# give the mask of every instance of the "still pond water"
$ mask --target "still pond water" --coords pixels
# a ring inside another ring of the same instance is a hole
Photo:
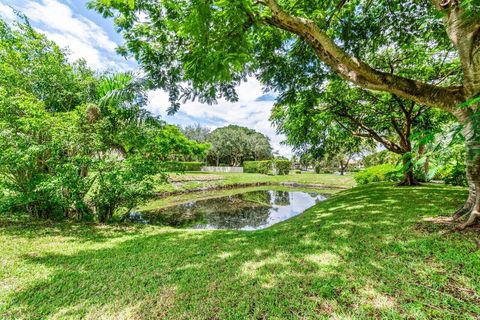
[[[181,228],[210,229],[256,230],[263,229],[300,214],[317,203],[326,199],[326,195],[308,192],[293,191],[259,190],[224,197],[194,201],[160,209],[149,211],[142,213],[142,221],[150,224],[167,225]]]

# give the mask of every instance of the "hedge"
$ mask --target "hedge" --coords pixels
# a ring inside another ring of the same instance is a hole
[[[278,175],[288,175],[290,171],[292,165],[290,161],[286,160],[275,160],[274,163],[274,165],[276,169]]]
[[[244,173],[253,173],[268,174],[272,172],[272,171],[276,171],[278,175],[288,175],[290,171],[291,167],[291,162],[287,160],[266,160],[262,161],[246,161],[243,163]]]
[[[173,172],[194,171],[201,171],[201,167],[203,166],[203,163],[199,162],[186,162],[172,161],[168,161],[163,163],[164,170],[169,172]]]
[[[402,179],[402,174],[399,169],[399,168],[393,165],[389,164],[383,164],[381,165],[373,166],[358,172],[354,176],[355,181],[360,185],[364,185],[369,183],[376,182],[390,181],[394,182],[398,181]]]
[[[264,160],[266,161],[245,161],[243,164],[244,172],[247,173],[254,173],[267,174],[271,172],[272,168],[272,161],[268,160]]]

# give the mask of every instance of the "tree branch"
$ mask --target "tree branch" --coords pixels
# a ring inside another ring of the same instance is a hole
[[[374,69],[364,62],[355,57],[350,55],[337,45],[325,32],[320,29],[316,23],[311,20],[305,18],[294,16],[289,14],[280,7],[276,0],[257,0],[258,3],[267,7],[271,11],[271,16],[263,20],[263,22],[286,31],[292,32],[297,35],[309,44],[315,51],[318,57],[332,69],[336,73],[343,78],[360,86],[368,89],[389,92],[417,103],[431,107],[437,107],[452,112],[457,105],[465,100],[463,87],[451,86],[453,87],[441,87],[406,78],[396,75],[379,71]]]
[[[392,117],[391,120],[392,125],[395,131],[398,135],[401,141],[404,141],[405,139],[404,133],[403,131],[398,124],[398,123],[394,117]]]
[[[361,129],[368,133],[367,134],[363,134],[360,132],[349,129],[339,121],[337,119],[336,121],[341,127],[350,132],[354,135],[360,137],[371,138],[383,145],[384,147],[393,152],[399,154],[403,153],[402,147],[380,135],[376,131],[365,125],[361,121],[347,113],[338,114],[338,116],[346,118]]]
[[[412,120],[415,121],[419,116],[423,114],[423,111],[424,113],[427,107],[423,106],[420,106],[418,110],[414,116],[413,116]]]

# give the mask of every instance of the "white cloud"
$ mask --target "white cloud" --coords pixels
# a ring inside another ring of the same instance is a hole
[[[60,46],[69,49],[70,55],[70,59],[75,60],[83,57],[91,67],[101,70],[110,69],[128,69],[128,66],[121,57],[117,56],[115,50],[117,45],[99,25],[83,16],[74,13],[69,6],[57,0],[40,0],[36,1],[29,1],[18,7],[30,20],[35,28],[40,32],[46,34],[48,38],[54,41]]]
[[[184,125],[188,123],[192,124],[198,122],[212,128],[229,124],[235,124],[248,127],[256,130],[268,136],[271,140],[273,148],[281,153],[280,154],[288,157],[292,155],[291,148],[280,144],[284,137],[276,134],[275,130],[271,125],[269,121],[270,113],[273,106],[273,101],[256,101],[260,96],[264,95],[261,84],[254,78],[249,78],[247,82],[242,83],[237,89],[239,101],[232,103],[221,99],[217,104],[213,105],[203,104],[197,101],[192,102],[188,102],[182,105],[179,113],[173,116],[166,116],[166,110],[169,106],[168,98],[168,94],[159,90],[150,92],[148,109],[152,112],[160,115],[168,122],[178,123]]]
[[[8,22],[15,20],[16,17],[11,7],[8,6],[1,3],[0,4],[0,17],[4,19]]]

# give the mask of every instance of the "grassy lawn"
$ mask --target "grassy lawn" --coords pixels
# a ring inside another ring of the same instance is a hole
[[[330,317],[363,319],[380,318],[429,319],[433,318],[474,319],[480,317],[480,251],[474,251],[478,230],[461,233],[443,233],[445,226],[423,221],[425,217],[448,215],[464,200],[466,193],[463,189],[438,185],[428,185],[412,188],[395,188],[388,184],[377,184],[343,191],[294,218],[264,230],[253,232],[227,231],[197,231],[148,226],[103,226],[56,223],[4,223],[0,229],[0,319],[63,318],[114,319],[168,319],[326,318]]]
[[[354,186],[355,182],[351,174],[343,176],[332,174],[317,174],[313,173],[291,174],[287,176],[278,176],[258,174],[242,173],[184,173],[182,174],[169,174],[169,178],[172,184],[159,184],[157,188],[157,192],[165,192],[180,191],[213,187],[218,187],[240,185],[258,183],[265,183],[276,184],[285,183],[310,184],[329,187],[350,188]]]

